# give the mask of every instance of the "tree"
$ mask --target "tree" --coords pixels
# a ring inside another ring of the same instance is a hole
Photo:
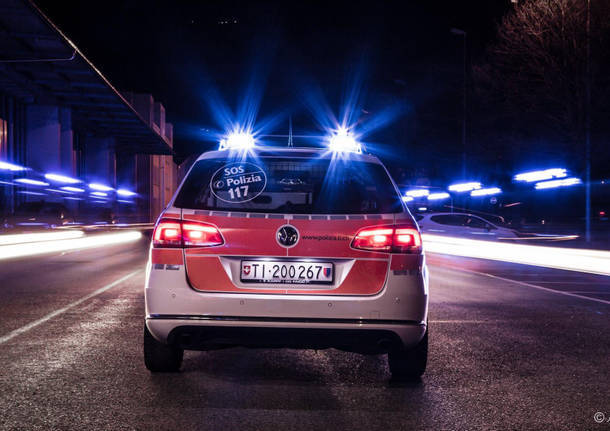
[[[586,87],[587,79],[587,0],[526,0],[515,5],[498,26],[497,40],[488,48],[485,63],[473,67],[473,76],[478,94],[481,98],[480,114],[496,125],[498,116],[516,132],[515,140],[534,131],[534,135],[554,138],[555,149],[577,157],[577,166],[582,168],[585,151],[584,137],[587,107]],[[607,46],[610,39],[610,0],[591,0],[591,80],[592,90],[591,113],[594,135],[594,147],[604,150],[608,158],[607,141],[610,132],[610,51]]]

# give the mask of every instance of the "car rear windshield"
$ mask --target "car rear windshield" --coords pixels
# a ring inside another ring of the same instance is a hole
[[[274,157],[265,157],[235,162],[227,159],[206,159],[196,162],[179,192],[174,205],[181,208],[251,212],[305,214],[373,214],[402,212],[403,208],[398,194],[385,169],[379,164],[364,161]]]

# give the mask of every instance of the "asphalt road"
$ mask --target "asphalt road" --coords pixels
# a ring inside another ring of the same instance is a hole
[[[594,414],[600,411],[610,418],[610,278],[466,259],[430,256],[431,282],[430,350],[429,369],[420,383],[393,385],[384,357],[351,354],[333,350],[317,351],[231,349],[207,353],[187,352],[181,374],[152,375],[144,368],[142,356],[143,288],[146,243],[133,244],[0,263],[0,429],[114,429],[289,430],[508,429],[610,429],[610,423],[595,423]]]

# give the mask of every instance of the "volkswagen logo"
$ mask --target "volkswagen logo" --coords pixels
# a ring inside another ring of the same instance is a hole
[[[279,228],[276,234],[276,238],[279,244],[284,247],[289,248],[295,246],[298,241],[299,237],[299,233],[298,233],[297,229],[290,225],[284,225]]]

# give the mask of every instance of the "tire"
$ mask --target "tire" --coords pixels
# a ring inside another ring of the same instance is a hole
[[[415,346],[409,349],[404,349],[392,351],[388,353],[388,363],[392,375],[392,379],[396,381],[417,381],[424,373],[426,369],[428,353],[428,329],[427,328],[424,336],[420,342]]]
[[[164,344],[156,340],[149,331],[145,323],[144,332],[144,341],[143,345],[144,349],[144,361],[147,369],[152,372],[179,372],[183,358],[183,350],[170,345]]]

